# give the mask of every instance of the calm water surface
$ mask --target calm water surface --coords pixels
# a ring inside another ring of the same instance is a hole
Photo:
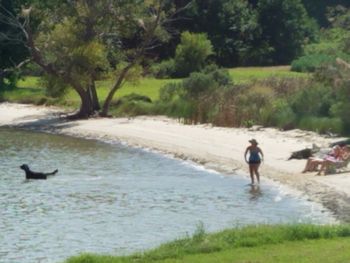
[[[90,140],[84,140],[62,136],[7,129],[0,129],[0,160],[2,167],[0,171],[0,262],[8,263],[61,262],[68,257],[83,252],[124,254],[153,247],[163,242],[183,237],[194,232],[199,224],[203,224],[207,231],[215,231],[225,228],[248,224],[267,223],[271,224],[291,222],[322,223],[335,222],[330,214],[317,204],[306,201],[303,197],[292,194],[280,187],[264,181],[260,189],[251,189],[247,177],[239,175],[229,177],[194,166],[190,164],[138,149],[134,149],[118,144],[111,144]],[[49,171],[59,168],[59,174],[46,180],[24,180],[24,172],[18,168],[23,163],[28,163],[34,171]]]

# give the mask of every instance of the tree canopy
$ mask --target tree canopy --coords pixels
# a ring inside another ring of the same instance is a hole
[[[99,100],[94,82],[107,76],[115,79],[109,93],[104,101],[101,112],[102,115],[107,115],[110,103],[117,89],[121,87],[127,78],[130,71],[143,61],[148,52],[160,43],[169,39],[169,34],[164,28],[167,17],[173,10],[169,2],[160,0],[139,1],[135,0],[113,1],[104,0],[100,1],[87,0],[66,1],[54,8],[49,5],[44,6],[39,2],[33,1],[30,7],[21,10],[21,17],[14,14],[6,14],[8,24],[21,30],[25,38],[17,40],[27,47],[33,61],[43,69],[51,83],[63,84],[62,89],[70,85],[79,95],[82,101],[78,117],[87,117],[100,110]],[[40,18],[38,23],[33,23],[31,18]]]
[[[49,93],[53,96],[61,96],[67,88],[72,88],[81,98],[80,117],[89,117],[97,112],[104,116],[108,115],[109,106],[117,90],[121,88],[126,81],[137,76],[150,61],[164,62],[171,69],[175,68],[175,76],[187,76],[193,71],[202,69],[207,60],[220,66],[228,67],[252,65],[256,66],[289,64],[306,50],[305,46],[322,38],[318,27],[333,26],[347,30],[350,26],[349,3],[345,0],[282,0],[172,0],[122,0],[118,1],[104,0],[99,1],[87,0],[52,0],[48,1],[32,0],[0,0],[0,88],[15,82],[16,75],[23,64],[29,60],[39,66],[44,75],[44,81],[50,89]],[[114,79],[106,98],[99,98],[95,85],[97,80]]]

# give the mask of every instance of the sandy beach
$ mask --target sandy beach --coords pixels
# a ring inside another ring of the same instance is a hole
[[[348,172],[323,176],[316,176],[316,173],[301,173],[306,160],[287,160],[293,151],[300,150],[307,147],[311,148],[313,143],[320,147],[328,147],[331,142],[338,141],[344,138],[326,138],[315,133],[297,130],[285,131],[269,128],[254,127],[250,129],[242,128],[229,128],[213,127],[209,125],[184,125],[175,120],[160,116],[152,117],[122,118],[97,118],[86,120],[68,121],[61,116],[65,114],[62,109],[51,107],[42,107],[29,105],[0,103],[0,126],[7,127],[18,127],[81,137],[125,142],[131,146],[147,148],[173,155],[178,158],[191,160],[201,164],[208,168],[217,170],[229,176],[233,176],[237,173],[245,174],[248,178],[248,169],[243,157],[244,151],[249,144],[248,140],[255,137],[265,154],[265,160],[261,167],[262,178],[261,183],[267,178],[302,192],[311,200],[321,203],[335,214],[338,219],[350,223],[350,166]]]

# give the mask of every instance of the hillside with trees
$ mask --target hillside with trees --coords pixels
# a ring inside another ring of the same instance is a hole
[[[296,127],[331,133],[349,133],[350,120],[346,113],[350,107],[348,83],[350,52],[350,2],[343,0],[324,0],[320,1],[298,0],[195,0],[103,1],[79,0],[73,1],[1,0],[0,17],[0,89],[3,99],[8,91],[16,92],[16,85],[21,76],[36,76],[40,78],[40,85],[45,88],[45,97],[40,102],[62,103],[61,99],[72,91],[79,99],[80,110],[74,117],[80,118],[95,115],[108,116],[118,108],[118,114],[165,114],[182,119],[188,123],[203,123],[208,122],[224,126],[248,126],[257,124],[288,129]],[[232,78],[229,68],[253,66],[273,66],[291,65],[291,70],[308,73],[293,77],[272,77],[261,79],[252,78],[249,82],[243,83]],[[154,101],[137,93],[119,100],[115,95],[129,82],[135,82],[148,77],[169,80],[168,84],[159,89],[159,99]],[[98,85],[102,82],[109,83],[102,96]]]

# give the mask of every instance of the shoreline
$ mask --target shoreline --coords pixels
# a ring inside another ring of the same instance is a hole
[[[317,176],[313,173],[302,174],[301,172],[307,160],[287,160],[291,153],[307,147],[311,148],[313,143],[321,147],[326,147],[331,143],[343,138],[326,138],[315,133],[306,131],[294,130],[282,132],[272,128],[231,128],[213,127],[209,125],[183,125],[175,120],[160,116],[128,118],[95,118],[87,120],[68,121],[60,117],[66,113],[60,108],[7,103],[0,103],[0,127],[10,127],[61,134],[77,137],[108,141],[124,142],[128,145],[154,150],[164,154],[170,154],[177,158],[192,161],[211,169],[233,177],[235,172],[248,176],[248,165],[244,162],[243,155],[249,139],[256,138],[265,155],[265,160],[261,167],[261,183],[264,184],[264,177],[299,191],[307,196],[310,200],[320,203],[334,214],[335,218],[343,222],[350,222],[350,169],[345,173],[322,176]]]

